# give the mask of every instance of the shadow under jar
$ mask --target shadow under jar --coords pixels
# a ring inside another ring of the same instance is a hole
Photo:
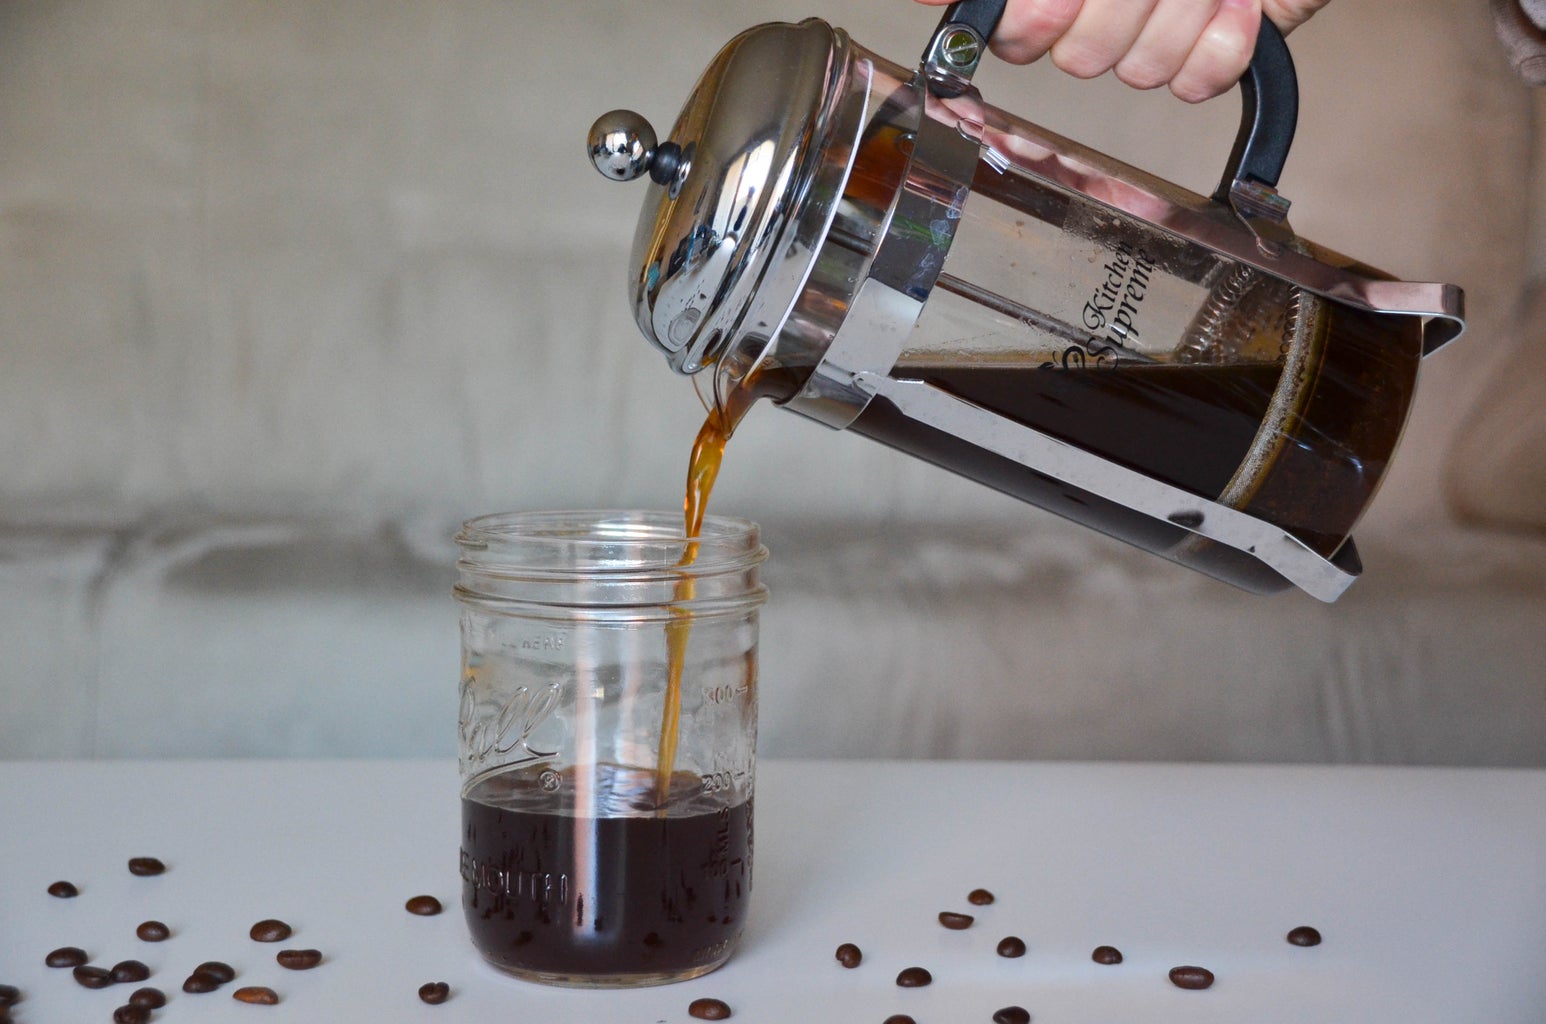
[[[469,521],[458,535],[463,654],[459,727],[462,809],[461,875],[464,908],[473,944],[494,965],[527,980],[578,987],[625,987],[666,983],[703,975],[728,961],[742,933],[750,898],[757,691],[758,613],[766,595],[758,570],[766,555],[755,523],[708,516],[696,541],[686,538],[680,516],[647,512],[544,512],[496,515]]]

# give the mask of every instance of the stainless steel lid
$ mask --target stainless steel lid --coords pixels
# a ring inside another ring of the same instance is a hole
[[[589,140],[590,157],[602,173],[619,181],[649,173],[652,181],[637,225],[631,261],[631,289],[637,324],[679,373],[694,373],[715,360],[744,323],[755,321],[775,330],[798,289],[799,269],[788,267],[791,233],[803,212],[802,201],[821,156],[821,132],[847,52],[847,36],[816,18],[797,24],[765,24],[746,31],[727,44],[705,69],[665,142],[657,145],[646,121],[622,110],[598,118]],[[781,265],[791,287],[763,281],[773,264]]]

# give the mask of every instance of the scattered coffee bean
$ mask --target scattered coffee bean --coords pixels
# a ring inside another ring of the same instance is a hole
[[[150,977],[151,972],[147,965],[138,960],[128,959],[115,964],[111,971],[113,983],[129,983],[143,981]]]
[[[418,993],[420,999],[427,1004],[437,1005],[445,1002],[449,996],[450,992],[449,984],[442,982],[433,982],[425,984],[419,988]]]
[[[161,942],[170,937],[170,929],[162,922],[154,920],[149,920],[140,924],[136,930],[137,937],[143,941],[152,942]]]
[[[195,971],[182,983],[182,990],[187,993],[195,994],[212,992],[218,989],[224,983],[218,976],[202,971]]]
[[[1288,932],[1286,938],[1288,942],[1297,946],[1306,947],[1320,945],[1322,937],[1318,930],[1310,926],[1299,926]]]
[[[836,950],[835,956],[839,963],[845,968],[853,969],[859,966],[862,961],[862,953],[859,947],[852,943],[842,943]]]
[[[73,975],[76,981],[84,987],[95,989],[105,988],[113,984],[114,980],[110,971],[100,967],[89,965],[82,965],[74,968]]]
[[[254,941],[263,942],[277,942],[290,938],[294,930],[284,921],[276,919],[264,919],[254,924],[249,931],[249,935]]]
[[[250,937],[254,940],[260,942],[273,942],[282,941],[290,937],[293,933],[291,927],[284,922],[276,919],[265,919],[254,924],[250,930]]]
[[[47,891],[49,895],[59,898],[71,898],[75,897],[79,894],[79,890],[75,885],[68,881],[61,880],[53,883],[48,887]]]
[[[130,1005],[138,1006],[150,1009],[162,1008],[166,1003],[166,996],[160,989],[153,987],[142,987],[131,994],[128,1001]]]
[[[969,903],[978,906],[989,905],[995,902],[995,896],[991,891],[979,888],[974,890],[969,893],[967,898]]]
[[[77,947],[61,947],[48,953],[45,958],[45,965],[55,968],[77,967],[87,963],[89,959],[85,951]]]
[[[945,911],[939,913],[938,918],[942,926],[954,930],[963,930],[970,927],[974,922],[974,917],[967,914]]]
[[[689,1015],[695,1018],[705,1020],[722,1020],[729,1019],[732,1015],[731,1009],[728,1004],[718,999],[710,998],[699,998],[690,1003],[688,1009]]]
[[[992,1021],[996,1024],[1029,1024],[1031,1017],[1028,1011],[1019,1006],[1007,1006],[993,1013]]]
[[[0,984],[0,1007],[8,1007],[13,1005],[20,1001],[21,997],[21,991],[15,986],[4,984]]]
[[[896,984],[901,987],[921,987],[929,985],[933,979],[929,971],[921,967],[910,967],[902,970],[896,978]]]
[[[1027,947],[1023,940],[1015,936],[1007,936],[998,943],[997,952],[999,956],[1009,958],[1018,958],[1025,955]]]
[[[1194,966],[1178,966],[1169,971],[1170,981],[1179,988],[1193,990],[1200,990],[1209,988],[1215,980],[1214,974],[1205,968]]]
[[[1119,950],[1109,945],[1103,945],[1095,948],[1091,956],[1094,963],[1105,965],[1115,965],[1123,962],[1123,956]]]
[[[128,868],[131,873],[137,876],[152,876],[159,875],[165,872],[167,866],[160,860],[153,857],[136,857],[128,859]]]
[[[422,916],[433,916],[442,912],[442,904],[436,897],[429,895],[418,895],[409,899],[404,906],[409,913]]]
[[[271,988],[260,986],[247,986],[236,989],[233,993],[233,998],[244,1003],[260,1005],[276,1005],[280,1000],[278,994]]]
[[[115,1009],[112,1019],[115,1024],[149,1024],[151,1017],[151,1011],[148,1007],[137,1006],[133,1004],[126,1004]]]
[[[195,968],[194,974],[202,973],[212,977],[221,984],[235,980],[236,972],[228,963],[217,961],[207,961]]]
[[[908,1015],[902,1014],[896,1014],[887,1018],[882,1024],[916,1024],[915,1019]]]
[[[297,949],[293,950],[282,950],[275,956],[279,966],[292,970],[305,970],[313,968],[320,964],[322,960],[322,953],[315,949]]]

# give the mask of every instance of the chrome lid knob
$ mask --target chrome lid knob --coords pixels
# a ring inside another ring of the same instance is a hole
[[[630,110],[618,109],[604,114],[595,121],[590,130],[587,142],[590,159],[599,172],[609,179],[620,181],[634,180],[647,172],[655,159],[657,151],[657,134],[644,116]]]

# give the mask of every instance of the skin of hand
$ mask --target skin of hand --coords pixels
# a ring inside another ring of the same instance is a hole
[[[991,51],[1010,64],[1028,64],[1048,55],[1058,68],[1079,78],[1094,78],[1110,70],[1125,83],[1142,90],[1166,86],[1179,98],[1196,103],[1228,91],[1238,82],[1251,58],[1263,13],[1286,35],[1330,0],[1009,0],[991,43]],[[916,0],[930,6],[944,6],[952,0]]]

